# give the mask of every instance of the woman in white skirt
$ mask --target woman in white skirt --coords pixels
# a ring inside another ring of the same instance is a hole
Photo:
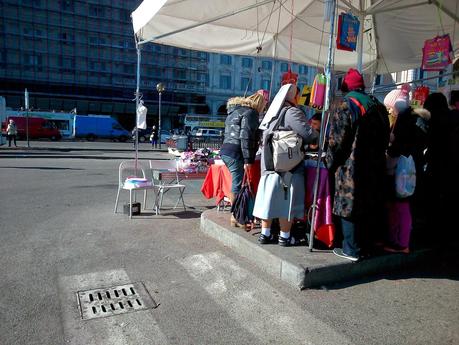
[[[260,244],[274,243],[274,239],[271,233],[271,229],[272,219],[278,218],[280,225],[280,235],[278,241],[279,246],[288,246],[290,243],[290,231],[294,218],[304,218],[305,208],[305,192],[304,171],[303,162],[287,173],[278,173],[267,170],[266,158],[267,141],[276,123],[274,119],[263,133],[263,145],[261,159],[261,178],[259,184],[254,207],[253,215],[258,218],[262,219],[262,230],[258,240]],[[299,91],[295,85],[291,85],[283,108],[288,107],[282,126],[278,128],[281,130],[290,130],[295,132],[303,138],[303,145],[306,146],[317,141],[318,137],[318,133],[308,125],[305,114],[300,109],[296,108],[299,96]]]

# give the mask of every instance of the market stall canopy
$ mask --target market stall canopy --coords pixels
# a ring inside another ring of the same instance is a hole
[[[324,66],[327,57],[328,27],[324,20],[324,9],[328,1],[308,0],[214,0],[210,1],[192,0],[144,0],[132,14],[134,31],[140,44],[151,42],[204,51],[241,55],[259,55],[298,62],[303,64]],[[459,47],[458,0],[338,0],[338,12],[350,12],[364,19],[363,61],[364,69],[385,73],[405,70],[420,67],[424,40],[449,32],[454,47]],[[356,65],[358,53],[336,50],[334,62],[336,70],[345,70]]]

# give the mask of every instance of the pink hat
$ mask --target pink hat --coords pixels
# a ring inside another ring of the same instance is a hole
[[[409,107],[409,96],[410,88],[409,84],[403,84],[400,89],[395,89],[389,92],[384,99],[384,104],[386,107],[394,109],[398,113],[399,113]]]

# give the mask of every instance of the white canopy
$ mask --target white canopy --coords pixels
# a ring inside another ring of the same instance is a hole
[[[145,0],[132,14],[134,31],[140,44],[151,42],[204,51],[243,55],[257,55],[257,47],[261,47],[260,55],[287,60],[291,60],[303,64],[324,66],[327,56],[329,26],[324,21],[324,5],[327,1],[319,0]],[[363,57],[364,68],[383,73],[399,71],[419,67],[421,63],[423,45],[425,40],[444,33],[449,33],[455,48],[459,45],[458,0],[338,0],[338,12],[349,11],[364,20]],[[344,70],[357,64],[357,52],[349,52],[337,50],[335,54],[335,70]],[[289,50],[291,40],[293,48]]]

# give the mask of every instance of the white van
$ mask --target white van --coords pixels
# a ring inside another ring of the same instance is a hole
[[[221,129],[213,129],[201,128],[197,130],[195,135],[198,137],[222,137],[223,135],[223,130]]]

